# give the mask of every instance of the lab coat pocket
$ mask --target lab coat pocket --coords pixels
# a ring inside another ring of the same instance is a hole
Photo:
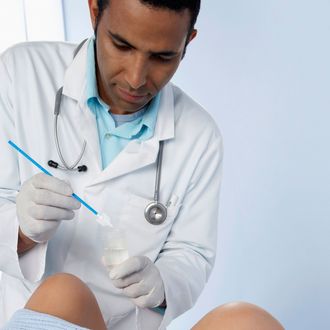
[[[127,235],[128,250],[130,255],[143,255],[148,256],[151,260],[155,261],[163,245],[166,241],[167,237],[178,214],[181,206],[178,202],[179,198],[173,195],[167,204],[167,216],[165,220],[162,224],[156,225],[151,224],[145,219],[144,212],[147,205],[153,201],[136,195],[130,194],[128,197],[128,202],[121,219],[121,225],[125,228]]]

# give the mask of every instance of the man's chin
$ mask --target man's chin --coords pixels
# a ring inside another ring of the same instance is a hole
[[[134,107],[126,105],[119,107],[114,108],[110,108],[110,112],[114,114],[126,115],[127,114],[132,114],[144,108],[146,104],[145,104],[138,106],[134,106]]]

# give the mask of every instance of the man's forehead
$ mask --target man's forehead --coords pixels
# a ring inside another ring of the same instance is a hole
[[[105,15],[102,15],[102,19],[107,21],[103,23],[111,33],[119,36],[126,40],[130,43],[134,44],[136,40],[140,40],[146,43],[156,44],[162,49],[176,49],[181,48],[182,42],[186,40],[189,27],[190,17],[189,12],[176,12],[172,10],[156,9],[144,5],[138,0],[111,0],[111,6],[107,8]]]
[[[129,10],[136,12],[141,8],[148,9],[150,13],[156,14],[159,12],[166,12],[171,15],[175,15],[179,17],[183,20],[188,20],[190,23],[191,15],[189,8],[185,8],[178,10],[169,8],[166,4],[161,5],[161,4],[158,5],[154,3],[148,1],[138,0],[109,0],[106,9],[110,10],[111,9],[117,11],[120,9],[124,9]]]

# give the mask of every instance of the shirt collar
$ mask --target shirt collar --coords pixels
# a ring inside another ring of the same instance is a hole
[[[159,106],[160,102],[160,98],[161,92],[159,92],[153,99],[148,106],[148,108],[146,112],[144,114],[142,121],[142,125],[146,126],[150,132],[154,132],[154,129],[156,124]]]
[[[138,138],[144,140],[151,138],[153,136],[156,123],[157,119],[160,97],[160,93],[158,93],[150,103],[147,108],[142,115],[142,117],[138,117],[132,121],[123,124],[115,128],[111,129],[111,133],[117,136],[130,139],[133,138]]]

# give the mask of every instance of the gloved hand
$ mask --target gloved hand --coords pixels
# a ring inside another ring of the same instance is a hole
[[[158,269],[150,259],[144,256],[138,256],[136,257],[132,257],[128,259],[120,264],[111,267],[110,274],[109,274],[115,287],[122,289],[124,294],[128,297],[132,298],[133,302],[138,306],[144,308],[151,308],[156,307],[162,304],[165,298],[164,284]]]
[[[62,220],[68,220],[73,219],[74,215],[73,210],[80,208],[80,203],[71,196],[73,192],[69,184],[57,178],[41,173],[33,176],[22,185],[21,189],[16,198],[16,202],[17,214],[20,228],[24,235],[38,243],[48,241],[54,233]]]

